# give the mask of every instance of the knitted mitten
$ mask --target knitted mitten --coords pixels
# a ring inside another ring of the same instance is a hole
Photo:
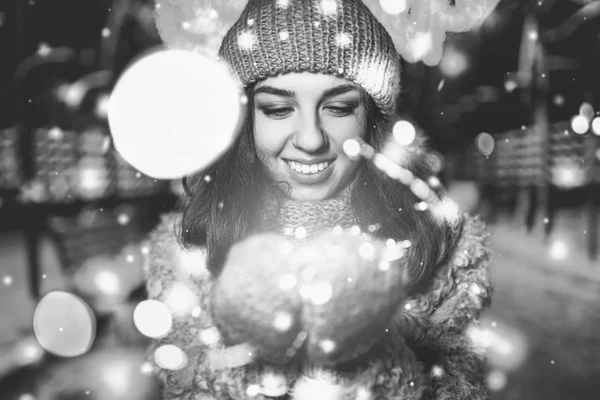
[[[345,232],[337,233],[330,232],[319,235],[309,242],[296,242],[282,235],[270,233],[253,236],[232,247],[224,268],[213,289],[211,300],[211,313],[226,345],[250,344],[264,361],[277,364],[286,364],[295,359],[331,366],[356,358],[380,341],[405,295],[403,259],[404,249],[398,245],[386,245],[382,242]]]

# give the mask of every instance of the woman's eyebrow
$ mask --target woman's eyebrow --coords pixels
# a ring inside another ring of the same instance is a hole
[[[262,93],[274,95],[282,97],[294,98],[296,94],[292,91],[277,88],[270,86],[261,86],[254,91],[254,95],[256,95]]]
[[[296,93],[292,91],[284,89],[277,88],[270,86],[261,86],[254,91],[254,95],[261,94],[259,93],[269,94],[281,97],[293,98],[296,97]],[[321,96],[322,99],[332,97],[354,91],[358,90],[355,85],[349,84],[345,84],[330,88],[324,91]]]
[[[349,84],[343,84],[345,85],[341,85],[330,88],[324,91],[321,97],[324,99],[325,98],[333,97],[339,95],[354,91],[358,91],[358,90],[355,85]]]

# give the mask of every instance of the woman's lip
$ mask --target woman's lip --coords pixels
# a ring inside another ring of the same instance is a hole
[[[312,161],[308,162],[299,160],[289,159],[283,158],[284,161],[289,162],[294,162],[306,165],[310,165],[322,163],[327,162],[331,164],[331,163],[335,161],[335,158],[328,159],[319,161]]]
[[[320,183],[326,180],[331,174],[333,170],[333,165],[336,159],[329,161],[329,165],[321,171],[315,173],[305,174],[292,169],[288,161],[284,159],[286,165],[290,172],[290,174],[295,181],[302,184],[315,184]]]

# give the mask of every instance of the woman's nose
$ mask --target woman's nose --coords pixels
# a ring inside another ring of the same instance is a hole
[[[307,153],[314,153],[318,152],[326,147],[328,142],[326,135],[321,126],[318,116],[312,115],[307,115],[302,118],[292,141],[295,147]]]

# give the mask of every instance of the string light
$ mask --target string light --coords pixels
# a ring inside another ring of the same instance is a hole
[[[419,202],[414,205],[414,208],[418,211],[426,211],[428,208],[428,204],[425,202]]]

